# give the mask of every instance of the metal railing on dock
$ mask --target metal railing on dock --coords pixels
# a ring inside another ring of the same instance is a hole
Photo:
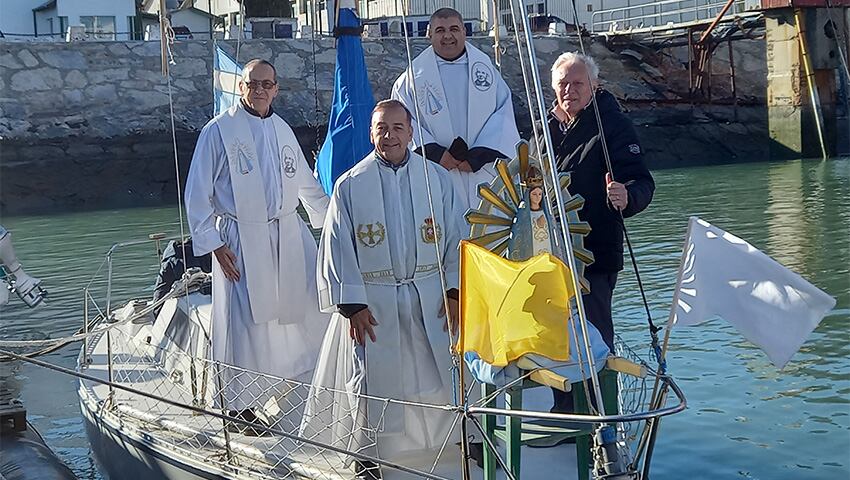
[[[711,0],[661,0],[596,11],[591,16],[591,31],[595,33],[637,33],[669,29],[686,28],[694,25],[711,23],[727,2]],[[755,10],[759,4],[750,0],[741,0],[734,3],[729,13],[729,17],[761,14]]]

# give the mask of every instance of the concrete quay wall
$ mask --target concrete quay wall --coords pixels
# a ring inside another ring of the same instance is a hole
[[[199,130],[212,117],[212,41],[190,41],[174,43],[171,88],[160,72],[159,42],[0,43],[0,213],[9,214],[158,204],[177,200],[170,109],[173,104],[180,174],[184,179]],[[762,40],[746,40],[733,43],[739,105],[694,106],[681,102],[688,90],[686,47],[658,51],[636,47],[609,47],[600,41],[589,41],[587,49],[600,65],[603,84],[617,96],[633,118],[652,168],[759,160],[767,158],[768,142],[765,103],[765,49]],[[281,89],[273,107],[293,126],[309,159],[323,139],[332,96],[335,53],[333,38],[314,40],[251,40],[239,45],[239,59],[264,58],[276,65]],[[364,40],[366,62],[376,99],[388,98],[393,82],[407,65],[404,41],[400,39]],[[513,100],[521,133],[527,138],[532,128],[515,44],[503,41],[502,74],[513,91]],[[575,38],[541,37],[534,40],[544,81],[555,58],[563,51],[579,49]],[[728,59],[721,48],[713,63],[712,98],[731,100]],[[491,38],[472,39],[485,52],[494,52]],[[420,39],[412,44],[415,55],[427,46],[427,42]],[[219,42],[226,49],[235,54],[236,42]]]

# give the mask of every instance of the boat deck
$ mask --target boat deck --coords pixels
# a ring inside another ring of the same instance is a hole
[[[142,340],[150,338],[151,326],[128,323],[113,328],[109,333],[94,337],[88,348],[89,363],[81,372],[103,380],[110,379],[108,343],[112,344],[112,378],[114,382],[139,391],[141,395],[85,380],[81,382],[80,392],[83,409],[116,432],[123,442],[127,437],[151,451],[170,456],[171,460],[211,475],[199,478],[253,478],[286,479],[292,478],[351,479],[358,478],[337,453],[305,445],[297,440],[280,436],[256,437],[232,432],[226,437],[222,419],[156,400],[154,396],[214,411],[212,375],[205,375],[201,360],[194,367],[191,357],[179,358],[165,356]],[[564,478],[576,478],[575,445],[566,444],[548,448],[522,447],[521,478],[551,478],[554,471]],[[283,411],[276,415],[274,428],[297,436],[304,396],[303,387],[289,389],[276,399]],[[448,445],[432,473],[445,478],[461,478],[460,453],[456,445]],[[524,407],[548,412],[552,397],[548,387],[529,390],[524,396]],[[427,458],[406,458],[397,462],[421,471],[432,471],[435,455]],[[420,477],[382,466],[383,479],[411,479]],[[484,479],[483,471],[471,462],[472,479]],[[501,469],[498,476],[505,478]]]

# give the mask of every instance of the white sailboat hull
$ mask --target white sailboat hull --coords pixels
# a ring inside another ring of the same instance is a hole
[[[81,409],[85,424],[86,431],[91,447],[102,473],[111,480],[201,480],[234,478],[210,472],[208,466],[198,465],[189,458],[184,458],[157,446],[145,438],[146,434],[131,433],[108,417],[101,414],[85,394],[81,385]]]

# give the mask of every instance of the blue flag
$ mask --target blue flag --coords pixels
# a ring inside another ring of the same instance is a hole
[[[375,103],[365,64],[361,40],[359,36],[342,34],[338,39],[334,86],[333,102],[328,123],[328,133],[316,160],[317,176],[326,193],[330,196],[336,179],[372,151],[369,135],[370,117]],[[358,28],[361,22],[352,9],[340,8],[337,20],[337,28]]]
[[[228,54],[216,44],[214,56],[214,68],[213,72],[214,82],[214,116],[219,114],[234,105],[239,101],[240,96],[238,88],[238,83],[241,78],[242,72],[242,66],[237,63],[235,59]]]

